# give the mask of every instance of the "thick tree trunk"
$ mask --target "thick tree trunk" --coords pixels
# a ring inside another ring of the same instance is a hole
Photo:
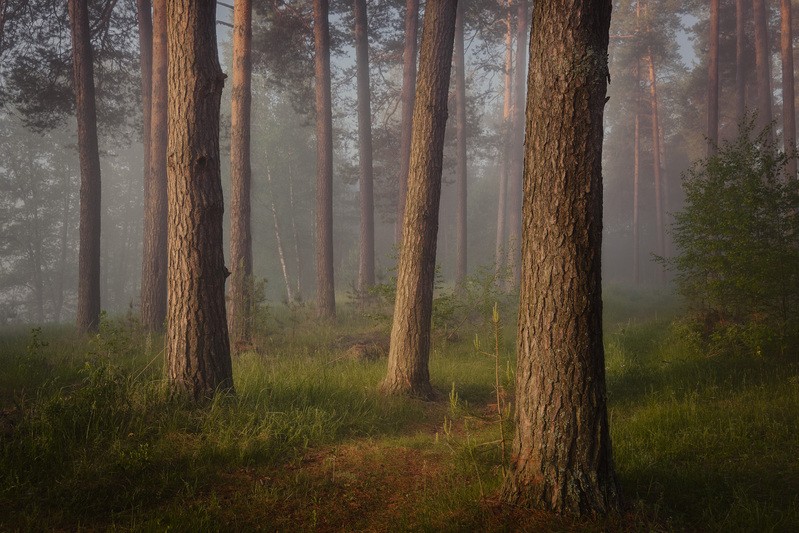
[[[250,151],[251,111],[251,77],[252,5],[251,0],[235,0],[233,14],[233,74],[231,118],[231,254],[230,307],[229,311],[231,340],[234,347],[250,346],[252,333],[253,289],[253,269],[251,223],[251,155]]]
[[[718,119],[719,91],[719,4],[720,0],[711,0],[710,5],[710,27],[708,61],[707,110],[707,155],[710,156],[716,153],[718,142],[719,118]]]
[[[459,286],[464,283],[467,273],[467,157],[466,134],[466,99],[465,76],[464,26],[463,1],[458,4],[456,19],[454,50],[456,125],[456,165],[457,207],[456,228],[457,254],[455,280]]]
[[[388,373],[382,384],[383,390],[388,393],[409,395],[426,399],[432,398],[435,394],[430,384],[428,366],[437,233],[443,157],[443,148],[447,114],[447,104],[454,39],[457,0],[428,0],[424,17],[418,78],[416,91],[417,103],[414,110],[408,194],[403,227],[403,236],[399,259],[396,298],[388,362]]]
[[[512,452],[513,462],[501,493],[502,500],[514,506],[533,507],[577,515],[595,515],[618,511],[620,496],[613,465],[607,415],[602,325],[601,275],[602,187],[601,163],[604,107],[608,74],[607,55],[611,0],[541,0],[534,2],[527,107],[521,300],[519,321],[516,396],[516,431]]]
[[[332,114],[330,64],[330,37],[328,21],[329,6],[328,0],[314,0],[313,7],[314,24],[316,116],[317,156],[316,228],[317,311],[318,317],[325,319],[335,319],[335,302],[333,256],[333,218],[332,195],[333,169],[332,140]]]
[[[375,283],[374,205],[373,188],[373,168],[370,91],[370,78],[368,32],[366,0],[354,0],[355,35],[356,53],[359,151],[360,186],[360,242],[358,288],[361,293],[366,293]]]
[[[505,61],[503,78],[504,82],[501,144],[499,152],[501,154],[498,190],[497,224],[495,254],[495,276],[499,277],[503,275],[507,250],[505,238],[507,213],[507,194],[509,167],[508,161],[510,136],[510,121],[512,90],[513,51],[512,44],[513,38],[511,8],[511,0],[506,0],[506,18]]]
[[[100,237],[101,215],[101,185],[95,97],[94,77],[87,0],[69,0],[68,4],[73,46],[74,87],[78,128],[78,140],[81,175],[80,198],[80,223],[79,236],[77,326],[79,331],[84,333],[96,330],[99,324],[100,302],[100,266],[101,244]]]
[[[395,229],[395,241],[399,247],[402,238],[404,213],[406,203],[411,145],[411,136],[415,99],[418,26],[419,0],[406,0],[405,27],[405,37],[403,53],[403,81],[401,93],[402,109],[400,149],[400,166],[398,178],[398,199]]]
[[[229,339],[225,310],[225,280],[227,273],[224,263],[222,225],[224,207],[220,175],[219,132],[220,101],[225,77],[219,65],[216,38],[216,3],[208,0],[169,0],[167,7],[169,54],[168,62],[169,98],[168,190],[169,211],[168,240],[169,267],[168,271],[167,362],[169,385],[174,394],[187,396],[195,401],[208,398],[219,390],[233,390]]]
[[[746,91],[746,76],[744,71],[745,49],[745,22],[744,18],[745,14],[745,0],[735,0],[736,4],[736,117],[739,122],[744,118],[745,113]]]
[[[655,188],[657,248],[657,254],[662,257],[665,256],[665,230],[663,212],[663,198],[661,154],[660,149],[661,144],[660,135],[658,104],[657,85],[657,78],[653,54],[650,48],[648,52],[649,81],[650,89],[650,103],[652,126],[652,143],[653,163],[654,181]],[[665,281],[665,270],[660,269],[660,282]]]
[[[507,256],[511,278],[510,282],[513,287],[518,285],[520,278],[520,268],[522,191],[524,147],[524,112],[526,88],[525,83],[525,73],[527,42],[527,23],[528,17],[527,0],[517,0],[517,32],[516,67],[514,79],[514,99],[511,140],[510,167],[508,190],[508,247]]]
[[[755,52],[756,58],[757,94],[758,126],[761,130],[770,126],[773,117],[771,99],[771,75],[766,0],[753,0],[753,13],[755,25]]]
[[[795,97],[794,92],[794,72],[793,49],[792,14],[791,0],[781,0],[781,43],[782,77],[783,121],[783,136],[785,153],[793,154],[796,149]],[[797,173],[797,161],[795,157],[790,157],[785,171],[790,178],[795,178]]]
[[[143,249],[141,289],[141,322],[148,331],[161,331],[166,317],[167,297],[167,163],[166,159],[168,136],[167,111],[167,95],[168,89],[167,70],[168,66],[167,33],[167,0],[153,0],[152,74],[152,104],[149,146],[150,156],[144,191]]]

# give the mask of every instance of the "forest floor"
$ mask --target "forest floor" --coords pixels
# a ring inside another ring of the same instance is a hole
[[[252,352],[234,358],[236,393],[198,409],[169,399],[164,392],[162,339],[143,336],[130,320],[105,320],[99,334],[89,339],[75,337],[67,328],[5,329],[0,334],[0,530],[86,530],[459,531],[799,531],[799,361],[797,354],[767,355],[738,350],[707,352],[687,327],[674,300],[661,294],[605,289],[605,337],[610,418],[616,468],[628,506],[622,515],[599,521],[578,521],[525,510],[508,510],[496,502],[504,465],[494,371],[498,369],[505,440],[513,433],[509,406],[513,399],[513,320],[510,303],[501,309],[499,358],[495,360],[493,324],[484,304],[476,314],[439,304],[447,320],[438,320],[429,370],[442,399],[433,402],[381,397],[376,388],[385,371],[386,317],[342,306],[337,325],[314,325],[308,309],[274,310],[265,317]]]

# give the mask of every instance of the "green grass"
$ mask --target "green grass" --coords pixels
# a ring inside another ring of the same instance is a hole
[[[385,323],[363,320],[355,310],[344,309],[336,326],[312,324],[307,309],[275,310],[255,343],[258,351],[234,359],[236,392],[200,409],[171,400],[164,392],[162,338],[148,338],[123,321],[106,321],[99,335],[86,341],[64,328],[4,330],[0,336],[0,514],[0,529],[238,530],[255,529],[307,531],[318,529],[427,530],[504,530],[520,526],[493,503],[501,481],[502,460],[495,402],[493,359],[480,352],[493,346],[490,323],[474,319],[435,337],[430,363],[433,382],[443,399],[432,403],[380,396],[376,388],[385,371],[385,360],[364,363],[347,358],[347,343],[385,336]],[[607,373],[615,464],[630,508],[623,516],[597,522],[579,522],[538,515],[523,522],[532,530],[640,530],[799,531],[799,367],[795,356],[778,358],[746,354],[706,356],[678,322],[679,306],[669,297],[610,288],[605,291]],[[513,388],[513,312],[505,309],[500,354],[502,387]]]

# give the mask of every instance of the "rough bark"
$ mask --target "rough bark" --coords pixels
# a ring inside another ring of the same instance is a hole
[[[80,197],[77,322],[78,330],[83,333],[96,330],[99,324],[100,302],[100,263],[101,245],[100,236],[101,214],[101,187],[100,166],[97,130],[94,75],[87,4],[87,0],[69,0],[68,7],[73,47],[74,86],[78,131],[78,143],[81,174]]]
[[[417,104],[414,109],[410,167],[407,202],[403,224],[403,235],[399,259],[396,298],[388,361],[388,372],[381,389],[390,394],[404,394],[427,399],[435,395],[430,383],[428,366],[437,233],[443,157],[443,148],[447,114],[447,104],[454,39],[457,0],[428,0],[424,17],[418,77],[416,91]]]
[[[372,145],[370,81],[368,30],[366,0],[354,0],[355,35],[356,55],[359,156],[360,186],[360,237],[358,291],[365,293],[375,284],[374,204],[373,183],[373,155]]]
[[[512,90],[513,50],[512,46],[513,36],[511,9],[511,0],[506,0],[506,18],[505,61],[503,78],[504,82],[503,101],[503,115],[500,154],[501,154],[498,190],[497,224],[495,253],[495,276],[502,276],[505,264],[506,251],[505,232],[506,234],[508,170],[509,172],[508,155]]]
[[[653,164],[654,181],[655,189],[657,248],[657,254],[662,257],[665,255],[665,231],[663,211],[663,197],[661,156],[660,145],[661,145],[659,119],[657,85],[657,77],[654,58],[650,48],[647,55],[649,75],[650,97],[650,106],[652,126],[652,142]],[[661,269],[660,274],[661,282],[665,280],[665,271]]]
[[[467,273],[467,157],[466,134],[466,93],[465,70],[464,29],[463,2],[458,3],[456,19],[454,50],[456,125],[456,174],[455,178],[457,190],[456,241],[457,241],[455,283],[460,286],[464,283]]]
[[[402,226],[406,201],[411,145],[411,136],[415,99],[418,26],[419,0],[407,0],[405,18],[405,38],[403,52],[403,82],[401,92],[402,109],[400,149],[400,168],[398,178],[398,195],[397,214],[395,228],[395,241],[399,246],[402,236]]]
[[[720,0],[710,0],[710,31],[709,40],[708,63],[707,106],[707,155],[711,156],[717,151],[718,141],[719,120],[718,116],[719,94],[719,4]]]
[[[514,98],[510,155],[510,167],[507,204],[508,210],[508,245],[507,258],[511,277],[510,282],[513,287],[517,286],[520,278],[520,270],[522,189],[525,127],[524,120],[525,94],[525,73],[527,42],[527,23],[528,17],[527,0],[518,0],[517,9],[517,33],[516,66],[514,78]]]
[[[503,501],[515,506],[539,508],[576,515],[600,515],[618,510],[620,497],[613,465],[607,415],[602,327],[601,275],[602,186],[601,165],[604,107],[608,74],[607,55],[611,0],[541,0],[534,2],[528,91],[523,220],[522,284],[519,321],[516,396],[516,431],[512,452],[513,461],[501,493]]]
[[[166,317],[167,297],[167,163],[166,158],[168,137],[167,102],[168,83],[167,76],[168,61],[167,40],[167,0],[153,0],[153,7],[151,120],[149,144],[150,155],[144,191],[143,249],[141,291],[141,322],[148,331],[161,331]]]
[[[196,401],[208,398],[219,390],[233,390],[229,339],[225,310],[225,280],[227,273],[224,263],[222,225],[224,207],[220,174],[219,137],[219,116],[221,95],[225,77],[219,65],[216,38],[216,3],[208,0],[170,0],[167,5],[169,53],[168,63],[169,99],[168,188],[169,215],[168,234],[168,267],[167,363],[169,386],[174,394],[188,397]]]
[[[753,0],[753,13],[755,25],[755,51],[756,61],[757,95],[758,127],[762,129],[769,127],[773,119],[771,99],[771,75],[768,30],[766,0]]]
[[[745,52],[745,11],[744,4],[745,0],[736,0],[736,100],[736,117],[739,122],[744,118],[745,113],[746,91],[746,74],[744,70]]]
[[[229,311],[231,341],[234,347],[250,346],[252,332],[253,284],[252,236],[251,231],[251,152],[250,148],[251,116],[251,78],[252,0],[235,0],[233,14],[233,74],[231,116],[231,227],[230,235],[231,253],[230,257],[231,269]]]
[[[335,319],[335,306],[333,256],[333,218],[332,195],[333,167],[332,144],[332,115],[330,61],[330,37],[328,19],[329,5],[327,0],[314,0],[313,7],[314,27],[316,119],[317,152],[316,231],[317,310],[318,317],[325,319]]]
[[[793,154],[796,149],[795,97],[794,86],[793,34],[792,29],[792,8],[790,0],[781,0],[781,44],[782,78],[783,120],[783,137],[785,153]],[[786,167],[786,173],[791,178],[795,178],[797,173],[797,159],[791,156]]]

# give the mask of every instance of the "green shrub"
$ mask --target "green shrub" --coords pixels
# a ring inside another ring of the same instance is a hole
[[[781,152],[765,131],[753,138],[753,121],[750,117],[742,123],[738,138],[719,147],[717,154],[697,162],[682,179],[686,197],[684,209],[675,215],[672,231],[678,254],[665,262],[676,275],[676,282],[680,292],[701,316],[707,336],[724,336],[727,331],[747,346],[763,347],[773,343],[768,340],[776,337],[781,350],[797,335],[799,298],[799,182],[795,177],[786,178],[784,170],[791,156]]]

